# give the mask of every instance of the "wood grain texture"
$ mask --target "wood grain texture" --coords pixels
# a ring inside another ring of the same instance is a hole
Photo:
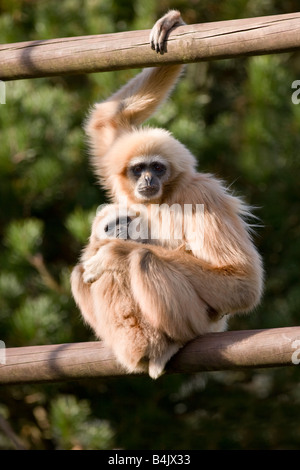
[[[295,50],[300,48],[300,13],[293,13],[281,15],[181,26],[171,32],[167,45],[167,53],[161,55],[152,50],[149,45],[149,30],[131,31],[122,33],[41,40],[0,45],[0,80],[11,80],[69,74],[86,73],[152,66],[175,63],[185,63],[251,55],[268,54]]]
[[[297,367],[297,359],[300,354],[300,327],[288,327],[276,329],[231,331],[222,333],[212,333],[196,339],[192,341],[179,351],[170,361],[167,366],[167,373],[194,373],[203,371],[229,370],[291,366]],[[6,364],[0,364],[0,385],[69,381],[103,377],[121,376],[127,373],[116,361],[112,352],[101,342],[89,342],[66,344],[12,348],[6,349]]]

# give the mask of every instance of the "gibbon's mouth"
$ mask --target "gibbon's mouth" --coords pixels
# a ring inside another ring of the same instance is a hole
[[[150,197],[157,194],[159,190],[159,187],[157,186],[143,186],[138,189],[138,193],[143,196],[148,197]]]

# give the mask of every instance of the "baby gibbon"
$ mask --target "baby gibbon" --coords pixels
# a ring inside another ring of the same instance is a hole
[[[96,104],[90,114],[85,127],[90,143],[92,163],[102,185],[108,192],[112,203],[96,214],[89,242],[71,276],[72,292],[85,320],[92,328],[97,336],[111,347],[118,361],[130,372],[147,371],[154,380],[163,373],[166,363],[180,347],[197,336],[210,332],[223,331],[226,327],[226,315],[251,310],[260,302],[263,286],[263,271],[261,259],[252,241],[249,228],[245,220],[249,213],[247,206],[238,198],[233,196],[215,176],[197,172],[195,157],[166,130],[140,126],[168,95],[181,73],[182,65],[169,65],[145,69],[106,101]],[[172,10],[155,23],[150,36],[151,47],[158,53],[164,52],[165,38],[173,27],[184,24],[178,11]]]

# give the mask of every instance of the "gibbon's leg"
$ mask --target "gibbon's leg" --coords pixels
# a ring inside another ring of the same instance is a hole
[[[149,351],[148,339],[143,330],[140,320],[139,309],[129,292],[128,287],[123,284],[127,281],[115,271],[104,273],[97,281],[91,284],[84,283],[82,279],[82,267],[79,265],[74,268],[72,273],[71,280],[72,289],[75,300],[79,307],[87,323],[92,327],[94,332],[98,338],[103,340],[107,346],[111,348],[119,362],[130,372],[136,371],[141,372],[148,370],[148,365],[145,359]]]
[[[120,364],[129,372],[148,372],[151,378],[155,379],[162,375],[166,363],[178,350],[183,345],[180,343],[175,343],[160,330],[153,328],[144,318],[138,305],[135,301],[132,295],[129,274],[125,275],[116,271],[106,271],[98,280],[91,284],[91,292],[96,321],[95,330],[96,335],[105,342],[107,346],[111,348]]]
[[[112,349],[118,361],[130,372],[136,371],[138,372],[147,371],[148,366],[145,359],[148,353],[148,344],[147,337],[144,331],[140,311],[131,294],[130,287],[128,284],[128,276],[123,272],[119,273],[117,270],[105,272],[96,282],[91,284],[91,293],[93,300],[93,306],[96,320],[95,333],[101,339]]]
[[[118,361],[130,372],[144,372],[148,371],[149,375],[154,379],[158,378],[163,372],[166,363],[178,350],[181,345],[173,342],[160,330],[153,328],[141,313],[141,311],[132,294],[129,275],[120,274],[116,271],[108,271],[103,274],[100,279],[91,284],[91,290],[94,301],[94,306],[95,316],[97,320],[95,331],[98,337],[102,339],[113,351]]]
[[[74,298],[82,313],[85,320],[92,328],[97,337],[103,340],[107,346],[111,348],[120,364],[129,372],[148,372],[151,378],[156,379],[164,372],[165,364],[178,350],[182,345],[182,343],[172,341],[161,331],[155,329],[142,317],[140,309],[132,295],[129,276],[126,272],[115,269],[104,272],[96,281],[91,284],[83,283],[83,267],[79,264],[73,270],[71,277],[71,285]],[[123,269],[128,266],[123,258]]]

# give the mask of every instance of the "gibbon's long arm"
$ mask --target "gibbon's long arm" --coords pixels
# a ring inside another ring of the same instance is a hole
[[[182,65],[173,65],[165,67],[156,67],[145,69],[111,97],[106,103],[111,102],[118,103],[117,108],[117,114],[116,118],[132,126],[137,126],[141,124],[151,116],[156,110],[159,105],[167,98],[176,82],[182,69]]]
[[[145,69],[106,101],[96,104],[92,110],[85,128],[85,130],[89,138],[90,145],[94,156],[99,158],[106,153],[118,135],[134,126],[138,126],[151,116],[157,108],[168,96],[176,82],[182,70],[182,65],[172,65]]]
[[[186,338],[192,333],[200,334],[199,323],[202,313],[206,314],[206,321],[218,320],[226,314],[251,310],[256,306],[260,299],[262,288],[260,274],[256,266],[225,266],[221,268],[210,266],[197,258],[184,252],[169,252],[159,247],[152,247],[148,249],[139,247],[132,251],[130,258],[130,272],[132,290],[136,300],[143,299],[139,305],[146,318],[155,328],[162,328],[174,338],[185,336],[182,332],[186,332]],[[204,316],[201,322],[206,322]],[[205,330],[201,324],[200,328]]]
[[[108,99],[100,103],[96,103],[90,114],[85,127],[85,130],[89,138],[91,149],[94,157],[98,158],[105,154],[119,134],[133,127],[141,124],[151,116],[162,102],[167,98],[180,75],[184,65],[178,64],[144,69],[141,73],[136,76]],[[164,53],[164,42],[168,34],[173,27],[185,24],[181,17],[180,12],[172,10],[158,20],[151,31],[150,41],[154,49],[158,52]]]

